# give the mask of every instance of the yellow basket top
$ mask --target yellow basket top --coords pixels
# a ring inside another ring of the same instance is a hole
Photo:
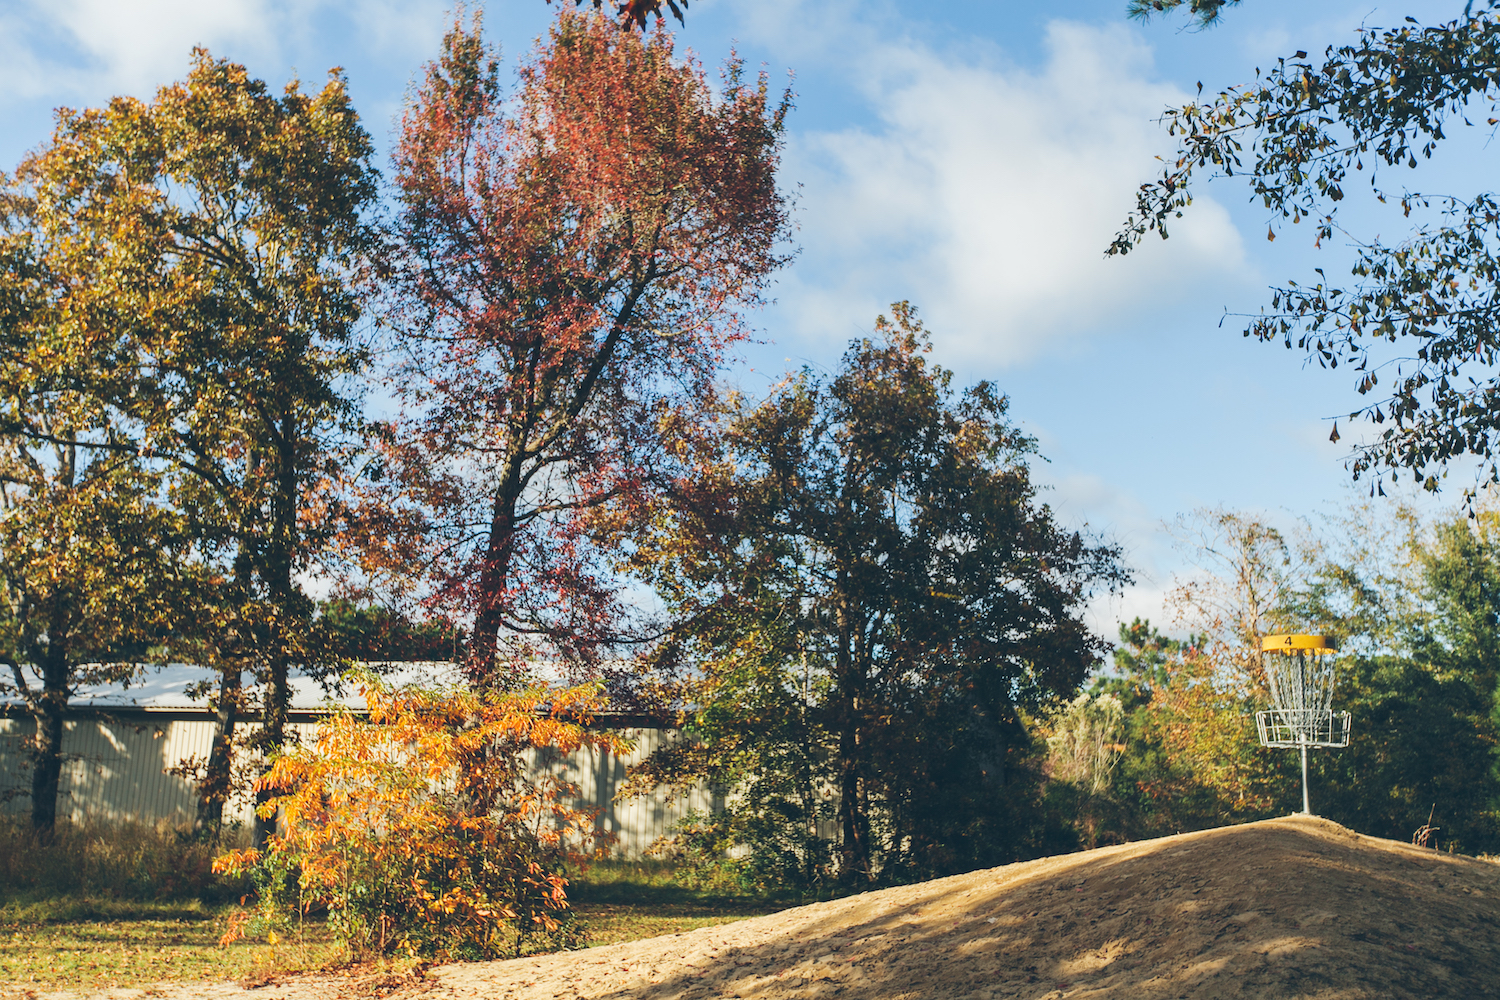
[[[1281,652],[1289,654],[1300,651],[1320,655],[1337,652],[1337,644],[1331,637],[1314,635],[1286,634],[1266,635],[1262,641],[1261,648],[1262,652]]]

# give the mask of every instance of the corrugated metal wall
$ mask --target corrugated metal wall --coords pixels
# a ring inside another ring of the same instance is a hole
[[[656,839],[671,834],[675,825],[691,811],[710,813],[724,809],[725,801],[722,791],[701,784],[685,796],[675,796],[663,790],[616,803],[614,797],[625,780],[627,768],[645,757],[666,741],[676,738],[676,733],[659,729],[626,729],[621,732],[636,744],[628,755],[618,756],[602,751],[594,752],[583,750],[565,756],[544,752],[533,752],[532,765],[537,772],[546,771],[576,785],[579,791],[574,807],[598,809],[598,826],[617,835],[614,853],[627,858],[639,858]]]
[[[78,822],[93,820],[192,823],[196,807],[196,796],[192,781],[167,772],[185,761],[208,757],[214,722],[204,719],[152,720],[150,713],[118,713],[110,718],[75,718],[65,722],[64,763],[60,787],[59,814]],[[624,730],[636,748],[626,756],[582,750],[570,755],[534,754],[532,765],[578,786],[579,795],[573,806],[598,809],[598,825],[616,834],[616,855],[637,858],[658,838],[666,835],[690,811],[712,812],[723,808],[724,796],[703,785],[684,797],[658,792],[616,804],[614,797],[625,778],[626,769],[676,734],[658,729]],[[29,796],[5,796],[6,791],[29,791],[30,781],[22,742],[33,731],[30,718],[0,718],[0,813],[23,814],[30,810]],[[252,819],[251,803],[242,796],[227,803],[226,819],[247,823]],[[304,740],[313,740],[317,723],[296,721],[288,727]]]

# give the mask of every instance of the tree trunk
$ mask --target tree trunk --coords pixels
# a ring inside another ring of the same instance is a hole
[[[476,613],[465,670],[474,686],[480,689],[492,689],[501,685],[502,679],[497,661],[499,649],[498,637],[503,623],[503,598],[509,583],[511,561],[513,556],[515,513],[522,489],[521,463],[518,458],[511,460],[495,494],[484,562],[481,569]]]
[[[289,673],[292,651],[302,646],[296,633],[307,623],[293,578],[294,553],[298,551],[297,516],[301,498],[296,449],[301,430],[294,416],[283,416],[276,429],[277,449],[277,488],[272,500],[272,536],[262,567],[262,578],[277,615],[271,629],[269,655],[264,677],[262,729],[258,742],[264,757],[262,774],[266,773],[285,744],[289,699]],[[257,789],[253,844],[262,851],[276,828],[276,817],[261,817],[261,807],[276,794],[268,790]]]
[[[67,669],[65,653],[50,649],[43,666],[43,689],[33,708],[35,734],[31,755],[33,769],[31,798],[32,806],[31,819],[33,829],[45,837],[50,837],[56,822],[62,759],[62,746],[67,700]]]
[[[868,838],[866,834],[867,824],[860,810],[860,791],[857,734],[850,711],[848,720],[843,727],[840,737],[839,787],[839,825],[841,833],[840,854],[840,877],[847,882],[859,877],[867,880],[871,876]]]
[[[262,772],[269,771],[272,756],[284,746],[289,703],[289,665],[286,655],[275,655],[272,660],[266,678],[260,747],[267,758]],[[266,789],[258,789],[255,796],[256,810],[254,826],[254,842],[256,847],[263,850],[276,828],[276,816],[262,817],[260,807],[277,793]]]
[[[857,677],[857,652],[854,648],[852,624],[844,589],[847,573],[841,567],[836,576],[837,648],[835,662],[843,695],[839,709],[839,791],[838,822],[841,833],[840,854],[840,880],[848,883],[860,878],[867,880],[872,876],[867,817],[861,807],[861,774],[862,760],[859,733],[860,694],[863,689],[862,678]]]
[[[478,598],[479,606],[476,612],[465,669],[471,683],[476,689],[487,690],[500,686],[500,671],[498,662],[499,646],[498,636],[503,624],[502,596],[506,587],[512,546],[508,530],[501,542],[496,529],[492,528],[484,567],[481,572]]]
[[[209,756],[199,788],[196,827],[199,831],[212,828],[216,841],[222,828],[224,806],[231,790],[233,757],[233,741],[238,715],[242,684],[242,671],[237,664],[232,666],[226,665],[220,667],[220,690],[215,706],[215,730]]]

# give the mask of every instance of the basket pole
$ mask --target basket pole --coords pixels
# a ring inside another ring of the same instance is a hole
[[[1303,815],[1311,815],[1309,799],[1307,763],[1307,746],[1304,745],[1300,747],[1301,753],[1301,760],[1303,800]]]

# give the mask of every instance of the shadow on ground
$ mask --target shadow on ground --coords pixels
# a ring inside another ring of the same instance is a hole
[[[1354,1000],[1395,997],[1474,998],[1500,994],[1500,866],[1358,835],[1325,820],[1292,817],[1035,861],[806,906],[719,927],[573,953],[433,969],[420,989],[427,1000],[445,995],[532,1000],[706,1000],[723,997],[769,1000],[827,997],[861,1000],[961,998],[1250,998]]]

